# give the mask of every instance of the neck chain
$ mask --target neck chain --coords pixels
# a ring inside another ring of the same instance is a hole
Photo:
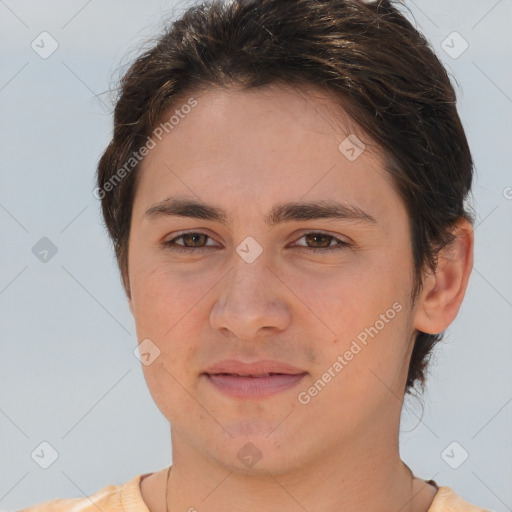
[[[168,486],[170,475],[172,465],[170,465],[167,474],[167,478],[165,492],[165,498],[166,512],[169,512],[168,505]]]

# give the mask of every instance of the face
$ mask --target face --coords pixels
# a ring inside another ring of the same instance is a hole
[[[154,401],[172,426],[173,442],[207,455],[224,466],[241,471],[267,470],[277,473],[310,464],[346,448],[383,443],[397,429],[414,330],[414,315],[409,300],[412,284],[412,256],[407,213],[387,174],[376,146],[350,123],[345,113],[322,93],[272,86],[248,92],[214,89],[194,96],[193,108],[181,108],[178,122],[156,142],[142,163],[132,212],[128,273],[137,337],[147,355],[143,371]],[[204,205],[184,208],[185,200]]]

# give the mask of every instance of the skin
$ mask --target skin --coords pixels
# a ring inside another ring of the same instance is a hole
[[[194,95],[199,104],[151,150],[142,163],[132,214],[128,266],[129,298],[139,342],[148,338],[160,349],[160,356],[142,369],[154,401],[171,425],[173,462],[167,500],[169,510],[259,511],[426,511],[434,498],[435,488],[412,475],[399,457],[398,440],[400,415],[415,330],[440,333],[454,320],[463,299],[473,261],[473,231],[468,221],[458,223],[455,242],[440,256],[438,271],[425,277],[423,290],[413,308],[410,299],[413,266],[408,215],[390,179],[376,145],[371,142],[323,92],[272,85],[259,90],[211,89]],[[209,365],[228,358],[250,361],[272,359],[292,364],[309,373],[299,386],[267,398],[246,400],[224,396],[201,375]],[[275,204],[290,201],[318,202],[331,199],[355,205],[375,218],[376,224],[342,219],[292,220],[269,228],[264,217]],[[350,346],[360,332],[374,324],[396,302],[403,307],[307,405],[300,403],[297,395],[314,384]],[[229,223],[181,217],[147,217],[147,209],[170,196],[182,196],[222,207],[231,215]],[[141,495],[151,512],[165,512],[165,470],[148,475],[141,483]],[[366,144],[366,150],[354,161],[349,161],[337,147],[352,132]],[[186,254],[161,246],[186,230],[207,234],[207,238],[175,240],[176,246],[203,247],[202,251]],[[235,250],[250,235],[264,250],[254,262],[248,264]],[[245,466],[236,455],[248,441],[256,446],[262,458],[252,467]],[[336,245],[335,239],[303,236],[317,230],[351,243],[339,251],[312,253],[308,250]]]

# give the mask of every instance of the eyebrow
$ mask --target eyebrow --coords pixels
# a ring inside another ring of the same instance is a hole
[[[275,205],[265,217],[266,224],[273,226],[283,222],[319,219],[341,219],[362,222],[372,224],[377,224],[376,219],[355,205],[346,204],[328,200],[316,202],[288,202]],[[206,220],[227,224],[231,217],[224,208],[199,201],[177,197],[170,197],[150,207],[145,213],[145,217],[152,219],[174,216]]]

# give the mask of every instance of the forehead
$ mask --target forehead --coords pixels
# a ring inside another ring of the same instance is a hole
[[[195,138],[198,150],[208,149],[212,150],[221,149],[220,139],[225,135],[230,135],[229,143],[232,139],[245,141],[244,148],[252,149],[261,142],[265,142],[267,146],[271,143],[282,152],[299,140],[303,143],[304,150],[309,147],[316,152],[312,145],[319,142],[320,136],[331,137],[329,145],[337,148],[341,140],[350,135],[367,141],[366,156],[378,161],[381,156],[381,149],[352,119],[343,108],[341,101],[332,94],[313,86],[296,86],[277,83],[247,90],[239,88],[211,88],[182,96],[162,115],[161,126],[170,120],[172,125],[163,136],[183,132],[183,138],[193,133],[202,140]],[[235,154],[237,147],[232,143],[230,150]],[[191,100],[197,105],[192,108],[187,107]],[[294,147],[298,153],[302,148]],[[323,148],[317,147],[316,154]],[[312,134],[317,134],[316,141]]]
[[[174,194],[194,196],[204,201],[215,196],[217,204],[230,204],[241,207],[255,201],[270,207],[278,197],[282,201],[329,199],[355,204],[365,211],[372,210],[378,215],[379,203],[375,198],[388,195],[386,199],[397,198],[378,146],[370,140],[330,95],[316,89],[299,89],[274,85],[246,91],[238,89],[210,89],[186,96],[175,102],[162,118],[161,125],[172,118],[172,129],[166,130],[155,140],[156,144],[141,164],[137,196],[146,208]],[[183,107],[196,103],[193,108]]]

